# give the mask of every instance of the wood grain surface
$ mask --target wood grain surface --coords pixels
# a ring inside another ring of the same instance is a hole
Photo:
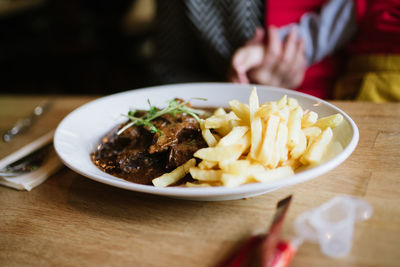
[[[292,203],[282,231],[285,238],[293,235],[293,222],[298,215],[323,203],[340,193],[362,197],[373,206],[374,213],[371,219],[356,224],[352,251],[347,256],[337,259],[328,258],[321,253],[317,245],[306,243],[301,246],[291,266],[399,266],[400,254],[400,104],[384,104],[341,102],[331,102],[346,111],[354,119],[360,130],[360,140],[357,149],[343,164],[323,176],[301,184],[280,189],[271,193],[249,199],[218,202],[201,202],[177,200],[127,191],[89,180],[64,167],[43,184],[29,192],[18,191],[0,186],[0,266],[215,266],[244,242],[252,233],[264,231],[269,227],[277,201],[293,193]],[[12,144],[0,144],[0,156],[5,156],[10,151],[55,126],[68,112],[93,98],[87,97],[56,97],[51,112],[47,114],[25,135],[16,138]],[[32,97],[0,96],[0,130],[4,131],[40,101],[49,97]]]

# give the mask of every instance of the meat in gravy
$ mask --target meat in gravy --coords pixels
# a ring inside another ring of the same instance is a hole
[[[207,146],[202,136],[198,121],[193,117],[184,113],[175,115],[167,114],[163,115],[153,120],[152,123],[159,131],[153,134],[146,126],[133,126],[128,128],[118,135],[117,132],[125,126],[128,122],[120,125],[103,137],[95,152],[91,154],[92,161],[102,170],[112,175],[137,183],[150,185],[153,179],[167,172],[171,171],[193,157],[194,152],[199,149]]]

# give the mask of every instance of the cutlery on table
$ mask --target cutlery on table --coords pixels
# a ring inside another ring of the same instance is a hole
[[[51,101],[47,101],[35,107],[31,113],[26,117],[19,120],[8,130],[3,134],[3,141],[5,142],[9,142],[16,136],[24,132],[30,128],[40,116],[41,116],[49,109],[52,104],[52,102]]]

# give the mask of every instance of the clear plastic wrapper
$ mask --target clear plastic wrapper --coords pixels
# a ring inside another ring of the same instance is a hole
[[[319,244],[321,251],[326,255],[332,257],[341,257],[348,253],[352,249],[354,226],[355,222],[366,220],[372,216],[372,207],[365,201],[359,198],[350,196],[337,196],[318,207],[302,214],[295,220],[294,227],[299,239]]]

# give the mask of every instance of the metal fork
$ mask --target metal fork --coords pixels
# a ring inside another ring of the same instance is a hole
[[[0,176],[9,178],[10,177],[14,177],[31,172],[38,169],[42,164],[51,151],[54,142],[51,142],[41,147],[40,147],[29,154],[18,160],[8,165],[0,170]]]

